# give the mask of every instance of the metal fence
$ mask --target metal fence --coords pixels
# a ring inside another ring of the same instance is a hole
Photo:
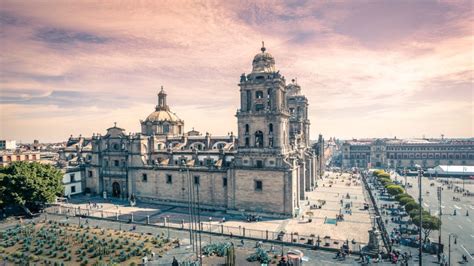
[[[382,217],[379,210],[376,202],[371,189],[370,188],[367,181],[366,176],[363,172],[361,175],[365,188],[368,193],[376,214],[376,222],[381,231],[382,240],[384,244],[388,251],[391,251],[392,245],[391,247],[391,242],[386,228],[381,218]]]
[[[295,232],[278,232],[266,230],[249,229],[244,226],[228,226],[223,223],[213,223],[205,221],[201,221],[195,229],[203,233],[226,236],[230,237],[243,238],[265,241],[284,243],[312,248],[337,249],[341,248],[343,244],[347,244],[352,251],[356,253],[359,252],[361,247],[368,243],[345,240],[333,239],[329,236],[309,235],[301,235]],[[157,217],[142,213],[132,213],[122,214],[119,210],[114,212],[97,209],[82,209],[78,207],[56,206],[52,206],[46,209],[47,213],[72,216],[81,216],[85,218],[91,218],[135,224],[146,225],[181,230],[189,230],[190,225],[190,221],[185,219],[172,219],[168,217]]]

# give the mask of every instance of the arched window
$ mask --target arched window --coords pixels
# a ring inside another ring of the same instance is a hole
[[[163,127],[163,133],[166,133],[164,134],[169,133],[169,125],[168,124],[164,124]]]
[[[249,132],[249,126],[247,123],[245,126],[245,133],[248,134]]]
[[[270,87],[267,91],[267,104],[268,108],[271,108],[271,91]]]
[[[249,137],[245,137],[245,147],[249,147],[250,146],[250,142]]]
[[[273,133],[273,125],[271,122],[269,125],[269,133]]]
[[[262,148],[263,148],[263,133],[261,131],[257,131],[255,134],[255,147]]]

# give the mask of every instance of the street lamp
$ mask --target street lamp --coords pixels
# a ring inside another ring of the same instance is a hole
[[[442,195],[442,189],[441,187],[437,187],[437,194],[439,205],[439,229],[438,229],[439,234],[438,247],[437,251],[438,255],[438,263],[440,260],[441,255],[440,257],[441,251],[440,253],[441,243],[441,229],[442,221],[441,223],[442,216],[441,218],[442,213],[442,209],[441,207],[442,199],[441,201]]]
[[[407,192],[408,185],[407,187],[407,171],[405,166],[404,169],[405,170],[403,170],[405,182],[404,187]]]
[[[420,206],[419,211],[419,265],[421,266],[422,264],[422,249],[423,245],[422,240],[422,211],[423,207],[422,202],[422,180],[424,172],[420,165],[416,165],[418,169],[419,197],[419,202]]]
[[[212,217],[209,217],[209,233],[210,243],[212,243],[212,231],[211,227]]]
[[[452,265],[451,264],[451,236],[453,236],[455,240],[455,244],[457,241],[457,237],[459,237],[455,234],[450,233],[448,238],[449,246],[448,262],[448,266]]]

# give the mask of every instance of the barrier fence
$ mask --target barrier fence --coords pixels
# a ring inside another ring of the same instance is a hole
[[[376,214],[376,222],[381,231],[382,240],[384,244],[388,251],[391,251],[392,245],[391,247],[391,242],[389,239],[388,233],[383,222],[381,218],[382,217],[374,197],[372,191],[369,186],[367,181],[366,176],[363,172],[361,175],[365,188],[368,193],[373,206]]]
[[[329,236],[309,235],[301,235],[295,232],[278,232],[266,230],[249,229],[242,226],[228,226],[223,223],[214,223],[205,221],[201,221],[195,229],[203,233],[232,237],[245,238],[266,241],[274,241],[312,248],[335,249],[340,249],[343,244],[347,244],[350,250],[355,253],[359,252],[361,247],[367,244],[363,242],[357,242],[349,240],[343,240],[333,239]],[[46,213],[68,216],[79,216],[85,218],[91,218],[135,224],[153,226],[181,230],[189,230],[190,225],[190,221],[185,219],[172,219],[168,217],[154,217],[156,216],[140,213],[132,213],[122,214],[120,211],[114,212],[97,209],[84,209],[79,207],[57,206],[52,206],[46,209]]]

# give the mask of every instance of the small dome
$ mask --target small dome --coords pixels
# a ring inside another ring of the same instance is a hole
[[[296,83],[294,79],[293,78],[292,83],[288,84],[286,88],[287,92],[287,96],[296,96],[301,95],[301,87]]]
[[[176,122],[181,121],[181,119],[173,113],[171,111],[165,110],[157,110],[149,115],[146,119],[145,121],[156,122],[167,121],[172,122]]]
[[[252,65],[253,65],[253,69],[252,72],[261,73],[270,73],[275,72],[275,60],[273,56],[270,53],[266,52],[266,48],[264,47],[262,42],[262,44],[261,53],[259,53],[254,57]]]

